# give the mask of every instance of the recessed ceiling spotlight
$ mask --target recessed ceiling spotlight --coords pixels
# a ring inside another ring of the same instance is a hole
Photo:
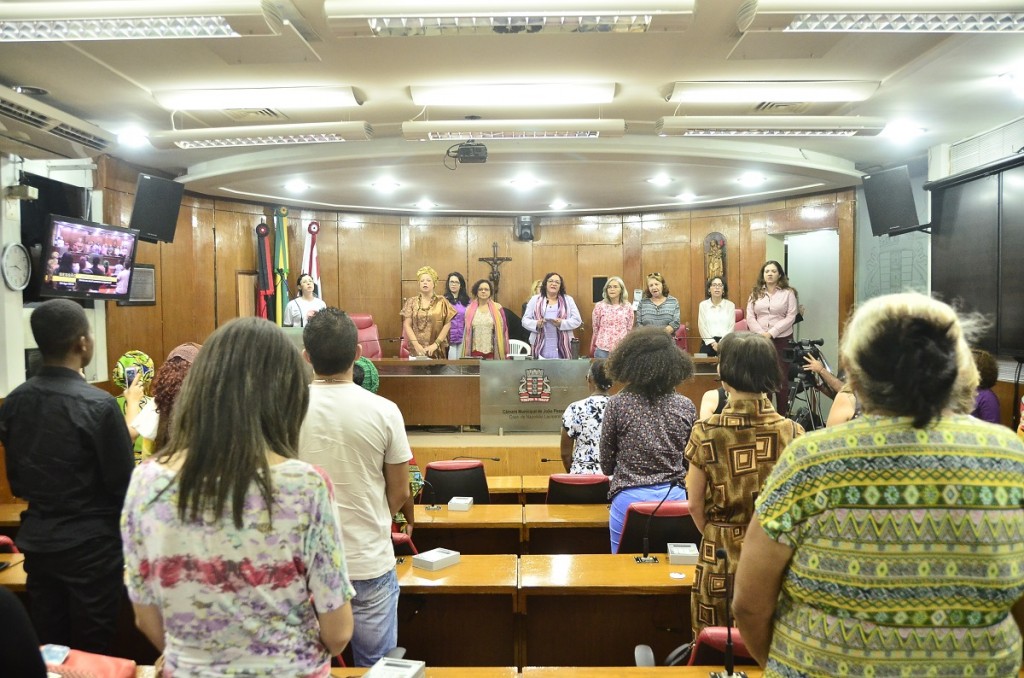
[[[906,141],[923,135],[927,130],[910,121],[894,121],[887,124],[885,128],[880,135],[881,136],[893,139],[899,142]]]
[[[25,85],[16,85],[11,87],[12,91],[29,96],[44,96],[49,94],[49,91],[41,87]]]
[[[305,191],[310,187],[308,184],[301,180],[296,179],[288,181],[285,185],[286,190],[292,193],[301,193]]]
[[[400,187],[400,184],[390,179],[381,179],[372,183],[371,186],[379,192],[388,193],[395,191]]]
[[[129,148],[138,148],[147,145],[148,141],[148,136],[141,128],[135,127],[129,127],[122,130],[118,135],[117,139],[119,145]]]
[[[741,175],[737,180],[742,185],[750,187],[762,185],[767,180],[765,176],[759,173],[753,172],[748,172]]]
[[[685,203],[689,203],[695,201],[697,197],[695,193],[689,192],[684,192],[674,197],[681,202]]]
[[[570,206],[570,204],[560,199],[556,199],[551,203],[549,204],[549,208],[555,210],[562,210]]]
[[[511,185],[520,190],[530,190],[539,186],[542,182],[533,176],[527,175],[522,175],[510,181]]]
[[[665,186],[669,184],[673,181],[672,178],[665,174],[660,174],[650,178],[646,181],[656,186]]]
[[[437,206],[436,204],[426,198],[424,198],[414,204],[414,206],[421,210],[429,210]]]

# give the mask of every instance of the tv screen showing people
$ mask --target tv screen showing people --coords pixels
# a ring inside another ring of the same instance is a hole
[[[43,280],[39,296],[89,298],[118,300],[128,298],[138,231],[90,222],[51,214],[47,238],[44,243]]]

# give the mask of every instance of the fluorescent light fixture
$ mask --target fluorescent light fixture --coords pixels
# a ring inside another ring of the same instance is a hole
[[[549,204],[549,208],[553,210],[557,211],[565,209],[570,206],[570,203],[560,199],[555,199]]]
[[[509,183],[516,188],[523,191],[527,191],[537,187],[543,183],[535,177],[528,175],[523,175],[511,180]]]
[[[697,198],[696,194],[689,192],[684,192],[674,197],[681,202],[685,203],[689,203],[694,202]]]
[[[414,85],[410,87],[413,102],[419,106],[518,106],[531,107],[560,105],[605,104],[613,100],[615,93],[615,83],[594,83],[590,84],[568,83],[522,83],[518,84],[481,84],[422,86]]]
[[[656,186],[665,186],[669,184],[673,181],[672,178],[664,174],[660,174],[650,178],[646,181]]]
[[[384,193],[390,193],[396,190],[400,187],[400,184],[390,179],[381,179],[371,184],[372,187],[378,191]]]
[[[1024,32],[1024,11],[1019,0],[901,0],[898,4],[888,0],[836,0],[826,3],[819,0],[746,0],[737,12],[737,26],[741,32],[779,31],[802,32],[932,32],[945,33],[974,32]]]
[[[440,2],[424,3],[418,0],[328,0],[323,4],[328,24],[337,36],[357,36],[393,37],[555,33],[636,33],[650,30],[665,31],[682,31],[690,27],[696,0],[557,0],[551,3],[540,0],[520,0],[506,4],[499,2],[481,2],[474,0],[444,0]]]
[[[527,119],[523,120],[462,120],[440,121],[408,121],[402,123],[403,136],[410,141],[437,140],[451,141],[456,140],[573,139],[615,138],[624,136],[626,127],[624,119]]]
[[[886,125],[883,118],[851,116],[671,116],[658,119],[655,124],[655,131],[660,136],[748,137],[846,137],[879,135]]]
[[[764,183],[767,179],[764,175],[754,172],[746,172],[736,179],[742,186],[753,187],[758,186]]]
[[[187,150],[211,148],[327,143],[350,141],[369,140],[373,137],[373,128],[365,121],[348,122],[245,126],[164,131],[150,134],[150,142],[155,148],[164,149],[178,148]]]
[[[880,136],[893,139],[899,142],[907,141],[925,134],[927,130],[910,121],[901,120],[889,123],[882,132]]]
[[[124,129],[118,133],[117,138],[118,144],[127,148],[138,148],[146,146],[148,142],[148,135],[141,129],[137,127],[130,127]]]
[[[421,210],[429,210],[437,206],[437,205],[427,198],[424,198],[414,204],[414,206]]]
[[[286,190],[292,193],[300,193],[304,192],[310,188],[310,186],[302,180],[296,179],[288,181],[285,185]]]
[[[772,102],[846,102],[863,101],[871,97],[880,85],[878,81],[710,81],[688,82],[675,82],[669,101],[679,103],[749,103]]]
[[[283,20],[278,11],[277,2],[290,4],[290,0],[154,0],[142,2],[135,0],[96,0],[87,2],[63,1],[0,2],[0,42],[116,40],[129,39],[216,38],[281,34]]]
[[[350,86],[300,86],[296,87],[281,87],[221,89],[171,90],[153,92],[153,96],[159,105],[168,111],[186,111],[272,108],[296,110],[352,107],[361,105]]]

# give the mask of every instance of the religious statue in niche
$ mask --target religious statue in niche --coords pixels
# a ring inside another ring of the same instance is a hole
[[[500,264],[513,260],[509,257],[498,257],[498,244],[495,240],[492,245],[493,254],[492,257],[480,257],[479,261],[489,264],[491,268],[488,278],[492,289],[492,298],[498,299],[500,280]]]
[[[709,280],[715,277],[720,277],[725,279],[726,271],[726,241],[724,235],[718,232],[714,232],[707,235],[704,241],[705,280]]]

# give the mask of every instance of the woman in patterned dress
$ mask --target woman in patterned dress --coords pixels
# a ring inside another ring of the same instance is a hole
[[[355,593],[346,572],[331,482],[318,469],[296,458],[300,427],[310,398],[301,357],[287,337],[272,324],[254,317],[233,320],[214,332],[197,357],[177,401],[168,445],[134,471],[121,516],[127,587],[135,612],[136,624],[165,657],[166,676],[235,675],[272,678],[283,676],[328,678],[331,658],[347,645],[354,629],[350,601]]]
[[[465,316],[465,326],[461,357],[477,357],[483,359],[492,359],[505,360],[509,353],[509,329],[505,310],[500,304],[493,300],[491,282],[486,279],[480,279],[472,286],[473,301],[469,303]]]
[[[405,300],[401,313],[405,335],[411,356],[422,356],[438,359],[448,358],[448,338],[452,321],[456,314],[455,310],[445,297],[434,294],[439,275],[432,267],[424,266],[417,271],[419,293]]]
[[[562,276],[555,272],[550,272],[543,279],[539,293],[530,299],[522,320],[523,327],[530,332],[530,341],[534,358],[557,359],[571,359],[571,341],[574,337],[574,330],[582,326],[582,319],[574,299],[567,294]]]
[[[625,335],[634,326],[634,310],[626,298],[625,282],[619,276],[610,276],[605,284],[602,293],[602,300],[595,305],[592,314],[592,335],[590,354],[596,358],[607,358]]]
[[[586,378],[591,393],[587,398],[571,403],[563,413],[560,446],[561,458],[566,472],[572,474],[600,474],[600,441],[604,411],[609,398],[608,391],[613,385],[612,379],[607,375],[603,359],[593,359]]]
[[[960,321],[951,307],[920,294],[899,294],[873,298],[858,309],[848,325],[840,350],[852,386],[863,406],[863,416],[850,422],[811,433],[794,442],[782,454],[758,498],[737,571],[734,610],[747,647],[765,670],[765,676],[1017,676],[1021,665],[1024,596],[1024,446],[1008,429],[962,414],[970,409],[979,377]]]
[[[726,626],[725,580],[735,572],[747,526],[753,514],[754,500],[782,450],[796,437],[803,434],[803,427],[777,414],[767,396],[776,389],[780,376],[774,346],[762,336],[752,333],[728,333],[719,344],[719,373],[728,397],[722,411],[695,424],[686,451],[689,467],[686,483],[691,515],[703,535],[691,597],[691,621],[695,638],[704,626]],[[728,560],[716,558],[717,549],[726,549]]]

